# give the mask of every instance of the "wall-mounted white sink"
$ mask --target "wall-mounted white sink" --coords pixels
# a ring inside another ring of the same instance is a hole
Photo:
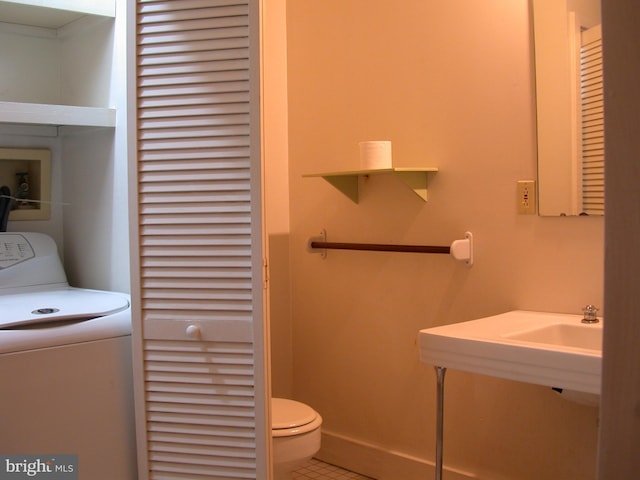
[[[587,324],[581,322],[582,316],[563,314],[523,311],[514,311],[475,320],[420,330],[419,335],[420,359],[429,364],[507,379],[596,394],[600,394],[602,351],[602,322]]]
[[[593,350],[601,350],[602,346],[602,329],[582,324],[575,325],[571,324],[558,323],[528,330],[505,335],[506,339],[520,340],[528,342],[584,349]]]

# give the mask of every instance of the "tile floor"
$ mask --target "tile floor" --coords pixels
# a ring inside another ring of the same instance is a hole
[[[307,480],[311,479],[316,480],[374,480],[369,477],[363,476],[323,462],[313,459],[305,465],[293,473],[293,480]]]

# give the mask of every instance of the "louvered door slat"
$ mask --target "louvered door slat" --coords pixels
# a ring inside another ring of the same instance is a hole
[[[248,48],[243,48],[239,45],[233,48],[216,50],[223,45],[212,45],[212,42],[198,44],[197,50],[187,50],[178,46],[173,46],[173,52],[155,55],[154,53],[146,55],[144,61],[139,65],[144,67],[155,65],[179,65],[185,62],[215,62],[225,60],[244,59],[248,59]],[[162,50],[161,48],[156,48],[156,52]]]
[[[147,152],[142,155],[145,160],[144,164],[140,166],[140,171],[148,174],[144,181],[150,181],[153,178],[146,172],[180,172],[185,170],[190,171],[198,170],[210,172],[213,174],[226,175],[228,180],[230,175],[240,178],[246,179],[248,176],[245,170],[248,166],[248,159],[245,157],[237,158],[234,154],[242,152],[246,153],[246,147],[242,149],[210,149],[206,151],[186,149],[181,151],[183,160],[179,165],[170,160],[176,159],[164,150],[165,156],[161,157],[155,156],[151,153]],[[211,162],[212,158],[216,160],[215,164]]]
[[[151,36],[162,34],[180,32],[192,30],[213,29],[219,29],[223,30],[227,28],[247,27],[247,21],[238,8],[236,11],[238,15],[232,15],[215,17],[215,11],[209,16],[205,14],[203,17],[196,17],[197,13],[204,9],[194,9],[192,15],[188,16],[184,16],[175,22],[168,20],[172,16],[179,15],[180,11],[178,10],[165,14],[151,14],[142,16],[143,21],[138,24],[138,33],[139,37]],[[220,13],[224,13],[221,8]]]
[[[154,466],[153,475],[154,480],[195,480],[197,479],[208,480],[212,478],[217,478],[229,480],[242,479],[251,479],[255,478],[252,473],[256,467],[252,467],[246,470],[225,467],[222,465],[203,464],[199,465],[196,461],[188,462],[170,463],[163,457],[159,455],[152,455],[151,458]],[[210,471],[214,470],[220,474],[215,477],[211,477]]]
[[[216,446],[230,448],[236,448],[240,447],[247,448],[251,448],[253,443],[242,436],[238,437],[234,437],[230,435],[215,437],[200,435],[197,428],[189,431],[179,432],[167,426],[167,431],[152,431],[150,434],[150,441],[159,443],[172,443],[177,445],[184,444],[191,446]]]
[[[137,148],[138,216],[143,376],[148,475],[153,480],[256,478],[256,408],[254,340],[255,234],[252,219],[251,105],[249,19],[249,0],[137,0]]]
[[[153,13],[163,11],[170,11],[176,8],[175,1],[169,0],[162,1],[156,0],[139,0],[138,5],[139,11],[145,13]],[[179,8],[183,10],[202,8],[203,4],[202,0],[179,0]],[[244,2],[236,0],[210,0],[205,4],[208,6],[219,6],[240,5],[244,5]]]
[[[159,107],[146,109],[139,112],[139,117],[143,122],[147,119],[170,119],[174,117],[201,116],[216,117],[243,114],[249,114],[248,104],[240,103],[233,104],[227,103],[215,104],[191,105],[183,106],[179,108],[175,107],[172,109]]]
[[[151,225],[156,228],[148,229],[145,228],[145,234],[168,234],[179,228],[187,227],[194,228],[201,228],[206,225],[211,226],[215,224],[242,224],[249,227],[250,223],[244,216],[234,217],[227,216],[225,217],[219,216],[212,220],[210,215],[197,214],[189,212],[181,214],[178,218],[174,215],[158,215],[141,217],[139,220],[141,225],[145,227]]]
[[[200,2],[184,2],[184,0],[180,0],[179,4],[168,2],[156,2],[147,5],[141,4],[139,10],[139,25],[156,25],[165,23],[175,28],[175,25],[185,21],[195,20],[210,19],[214,21],[219,21],[231,17],[238,18],[238,22],[247,26],[247,6],[241,2],[237,2],[228,4],[216,4]],[[205,28],[215,28],[215,23],[208,23]]]
[[[149,247],[156,245],[163,246],[170,242],[174,245],[226,245],[229,241],[228,236],[233,234],[240,234],[244,232],[236,232],[224,231],[209,235],[200,234],[192,232],[188,235],[178,237],[169,235],[165,236],[160,235],[148,236],[142,239],[142,245]],[[234,238],[235,243],[243,245],[250,245],[250,240],[239,235]],[[251,284],[245,284],[245,288],[250,288]],[[235,280],[229,279],[229,283]]]
[[[203,100],[207,100],[208,104],[215,105],[242,104],[248,101],[248,97],[246,93],[242,92],[227,92],[219,94],[209,93],[203,99],[203,94],[178,95],[174,96],[149,97],[140,99],[139,104],[139,109],[153,109],[156,113],[169,110],[173,107],[188,107],[194,105],[201,105]]]
[[[222,447],[209,445],[197,446],[188,446],[181,448],[180,446],[176,446],[172,444],[154,441],[150,443],[150,448],[155,452],[174,452],[184,454],[211,455],[222,456],[229,458],[246,458],[246,455],[242,455],[236,447]]]
[[[208,139],[196,137],[191,139],[174,139],[158,140],[140,141],[140,150],[179,150],[187,148],[204,149],[210,149],[236,147],[249,147],[249,139],[242,137],[224,138],[216,137],[212,137]],[[248,156],[248,149],[244,151]]]
[[[207,103],[212,104],[222,104],[243,103],[248,101],[248,92],[241,90],[242,86],[246,87],[246,83],[226,83],[214,90],[205,84],[182,84],[182,88],[165,87],[164,89],[158,88],[147,88],[141,91],[139,106],[140,109],[163,107],[165,108],[183,105],[192,105],[195,99],[206,99]]]
[[[178,130],[182,128],[199,128],[214,129],[220,127],[228,127],[240,125],[246,125],[249,117],[245,114],[240,114],[232,115],[228,114],[226,115],[219,115],[214,117],[188,116],[168,119],[166,118],[147,118],[140,121],[138,127],[140,135],[146,135],[150,132],[157,132],[162,133],[172,129]]]
[[[246,38],[239,36],[220,37],[210,36],[202,36],[202,32],[190,32],[190,34],[171,39],[165,37],[163,41],[145,42],[139,47],[138,52],[143,58],[143,64],[151,64],[157,61],[158,59],[169,58],[173,55],[184,53],[191,55],[197,52],[204,54],[204,59],[212,59],[211,55],[221,55],[225,58],[233,58],[238,57],[236,50],[241,49],[245,49],[245,53],[241,56],[248,59],[248,43]]]
[[[188,288],[190,282],[201,280],[202,281],[210,281],[217,278],[234,279],[247,279],[251,282],[251,277],[242,270],[234,269],[229,269],[219,268],[215,270],[206,272],[195,268],[191,269],[186,268],[174,269],[165,267],[161,269],[147,269],[142,279],[142,285],[146,288],[150,288],[162,281],[172,281],[179,279],[182,286],[176,288]]]

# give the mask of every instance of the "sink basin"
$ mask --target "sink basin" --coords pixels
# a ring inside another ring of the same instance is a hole
[[[593,350],[601,350],[602,344],[602,329],[598,328],[588,327],[583,324],[577,325],[559,323],[529,330],[505,335],[506,339],[520,340],[526,342],[545,344],[575,348]]]
[[[602,355],[602,321],[594,324],[580,323],[583,316],[518,310],[475,320],[420,330],[419,335],[420,359],[428,364],[513,380],[599,395],[600,391]]]

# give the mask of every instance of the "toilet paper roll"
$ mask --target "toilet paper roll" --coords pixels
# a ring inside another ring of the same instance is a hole
[[[379,169],[388,169],[392,168],[392,162],[391,141],[366,141],[359,143],[360,151],[360,166],[362,170]]]

